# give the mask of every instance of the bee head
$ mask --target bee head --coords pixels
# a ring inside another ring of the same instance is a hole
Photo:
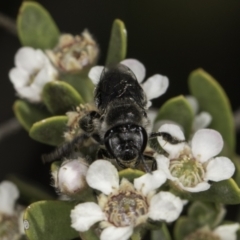
[[[117,160],[121,161],[122,163],[125,162],[137,161],[142,153],[146,147],[147,141],[147,134],[144,128],[141,127],[137,125],[131,124],[126,124],[122,125],[119,125],[112,128],[107,131],[104,137],[105,145],[109,153]]]

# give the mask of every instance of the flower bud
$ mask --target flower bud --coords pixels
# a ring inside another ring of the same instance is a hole
[[[71,160],[65,160],[59,168],[59,169],[52,172],[52,176],[54,180],[54,186],[56,187],[60,194],[62,194],[66,195],[70,197],[75,197],[86,188],[87,185],[86,180],[86,174],[88,169],[88,165],[85,161],[85,160],[79,157],[79,158]]]
[[[46,52],[48,56],[52,62],[60,72],[78,72],[84,69],[84,68],[88,68],[95,64],[99,53],[99,49],[97,44],[88,31],[84,30],[82,34],[74,36],[70,34],[62,34],[59,39],[58,45],[52,50],[47,50]]]

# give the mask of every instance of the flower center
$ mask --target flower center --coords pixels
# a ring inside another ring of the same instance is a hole
[[[178,159],[171,159],[170,164],[170,171],[172,175],[173,176],[179,179],[180,182],[186,187],[195,187],[198,183],[202,182],[205,174],[205,171],[203,165],[190,156],[188,155],[182,154],[184,155],[180,155]]]
[[[0,239],[10,239],[15,240],[20,239],[20,236],[18,222],[18,218],[16,215],[10,216],[3,214],[0,213]]]
[[[35,80],[36,77],[39,72],[39,69],[35,70],[29,77],[29,81],[28,79],[27,86],[33,85],[32,84]]]
[[[214,232],[208,231],[204,231],[198,230],[200,231],[197,231],[188,235],[188,236],[183,239],[185,240],[220,240],[220,237],[213,233]]]
[[[104,210],[108,217],[108,221],[118,227],[130,226],[131,225],[136,225],[138,217],[145,215],[148,211],[148,205],[147,201],[145,197],[135,192],[121,192],[117,195],[109,196],[109,199]]]

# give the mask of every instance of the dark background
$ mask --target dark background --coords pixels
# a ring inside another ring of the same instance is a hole
[[[240,1],[234,0],[136,0],[84,0],[58,1],[40,0],[39,2],[50,12],[62,32],[77,34],[88,28],[97,40],[101,48],[100,64],[104,64],[112,22],[116,17],[124,20],[128,33],[128,58],[137,58],[146,65],[148,77],[158,72],[170,78],[170,86],[166,94],[153,104],[158,107],[169,98],[181,94],[188,94],[187,79],[190,72],[199,67],[203,68],[218,80],[225,90],[230,99],[234,111],[240,106],[239,100],[240,56]],[[26,131],[22,129],[0,142],[0,181],[4,179],[8,173],[17,173],[25,176],[32,181],[36,181],[48,186],[50,181],[48,165],[42,165],[40,158],[41,154],[49,152],[51,148],[30,139]],[[0,27],[0,124],[13,117],[12,106],[15,99],[15,92],[8,78],[8,70],[13,67],[13,57],[20,45],[18,38]],[[0,11],[15,19],[22,0],[0,0]]]

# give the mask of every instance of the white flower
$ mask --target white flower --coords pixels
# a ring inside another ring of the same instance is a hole
[[[156,74],[149,78],[143,83],[144,77],[145,79],[146,70],[143,64],[137,60],[135,59],[126,59],[121,62],[120,63],[128,67],[135,75],[139,83],[142,83],[141,85],[147,97],[148,101],[147,107],[150,108],[151,104],[150,100],[156,98],[157,98],[166,92],[167,88],[168,88],[169,82],[168,78],[159,74]],[[103,66],[96,66],[92,68],[91,69],[88,75],[89,77],[95,85],[99,82],[101,74],[104,68]]]
[[[73,197],[81,193],[85,188],[87,184],[86,181],[86,174],[88,169],[88,165],[85,160],[79,157],[80,158],[70,160],[66,160],[61,164],[60,168],[54,171],[52,171],[52,176],[54,180],[54,187],[56,187],[59,192],[59,193],[64,194],[68,196]]]
[[[98,204],[90,202],[79,204],[71,211],[72,227],[78,231],[81,232],[87,231],[92,225],[98,222],[101,222],[100,226],[103,228],[100,238],[102,240],[127,240],[133,233],[135,227],[146,222],[148,218],[153,220],[171,222],[177,219],[183,208],[183,203],[181,199],[168,192],[160,192],[156,195],[154,190],[162,185],[166,180],[166,176],[161,170],[157,170],[150,174],[148,173],[134,180],[134,184],[123,178],[119,185],[119,178],[117,169],[109,162],[105,160],[96,160],[89,168],[86,179],[90,187],[101,191],[102,193],[98,198]]]
[[[186,96],[186,98],[190,105],[194,113],[195,118],[194,119],[192,129],[193,133],[200,129],[205,128],[210,124],[212,120],[212,116],[207,112],[203,111],[199,113],[199,106],[196,98],[190,95],[188,96]]]
[[[214,233],[221,238],[219,239],[221,240],[237,240],[237,235],[236,233],[239,229],[240,225],[237,223],[233,223],[235,224],[226,224],[219,226],[213,230],[213,234]]]
[[[2,181],[0,185],[0,213],[8,215],[13,215],[15,212],[15,203],[17,199],[19,196],[19,192],[16,186],[12,182],[8,181]]]
[[[13,84],[15,89],[20,97],[28,100],[31,102],[41,102],[41,94],[43,87],[46,83],[55,79],[57,75],[57,71],[55,70],[46,56],[40,49],[34,49],[30,47],[21,47],[17,52],[15,56],[15,68],[10,69],[9,76],[10,80]]]
[[[217,131],[209,129],[201,129],[196,132],[193,137],[191,142],[191,146],[185,142],[183,142],[176,144],[172,144],[163,139],[163,137],[157,137],[161,147],[169,154],[167,158],[163,155],[156,155],[156,157],[158,168],[163,170],[167,175],[168,179],[181,189],[191,192],[197,192],[204,191],[210,188],[208,181],[214,181],[216,182],[228,179],[232,176],[235,170],[234,164],[226,157],[213,157],[219,154],[223,147],[223,140],[221,136]],[[185,140],[183,133],[177,125],[169,124],[165,124],[160,127],[159,132],[164,132],[168,133],[173,137],[179,140]]]
[[[232,224],[227,224],[221,225],[216,228],[212,230],[207,226],[206,226],[191,233],[184,238],[185,240],[189,240],[196,239],[196,240],[201,239],[223,240],[237,240],[237,231],[239,230],[239,226],[240,226],[238,223],[230,223]]]
[[[96,61],[98,57],[99,51],[98,45],[87,30],[84,30],[82,34],[74,36],[70,34],[62,34],[59,39],[58,45],[52,50],[46,50],[46,54],[48,55],[52,62],[60,71],[65,72],[77,72],[83,70],[84,68],[91,67]]]

